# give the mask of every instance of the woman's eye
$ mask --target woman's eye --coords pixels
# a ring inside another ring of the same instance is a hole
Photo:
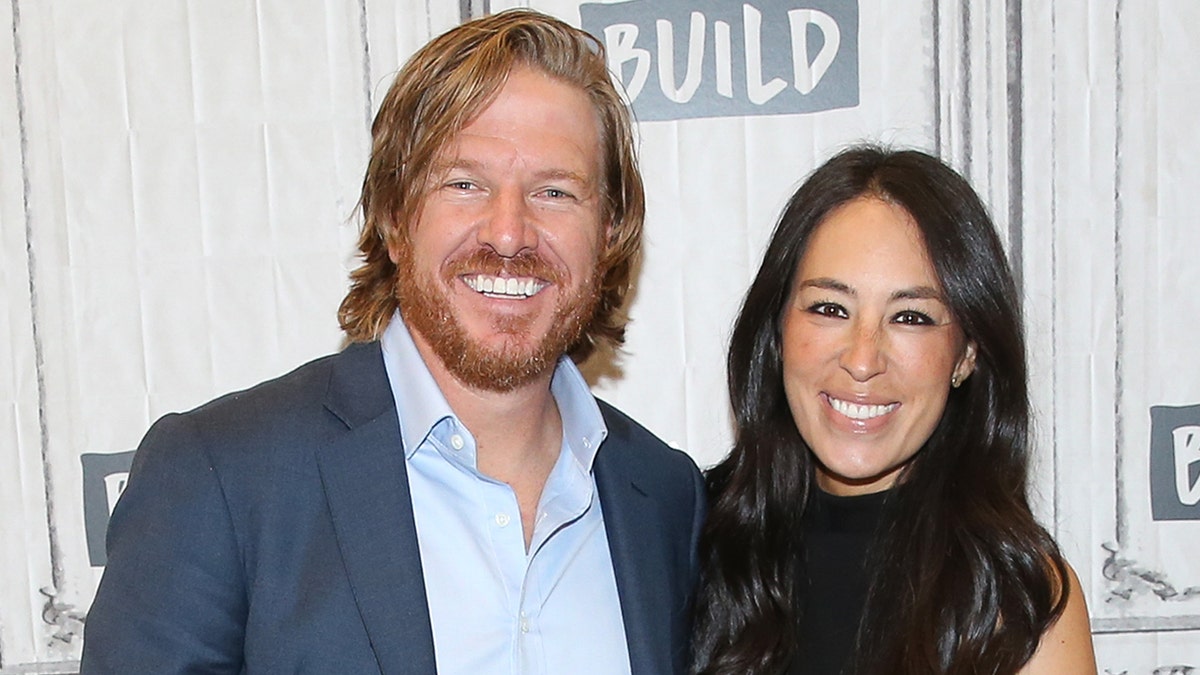
[[[457,190],[468,191],[474,188],[474,184],[467,180],[457,180],[447,183],[447,187]]]
[[[844,308],[836,303],[820,302],[810,306],[807,311],[810,313],[820,316],[832,318],[847,318],[848,314]]]
[[[546,188],[542,194],[547,197],[553,199],[561,199],[570,197],[569,193],[563,190],[556,188]]]
[[[934,325],[937,323],[931,317],[923,313],[909,310],[898,313],[895,317],[893,321],[898,324],[915,326]]]

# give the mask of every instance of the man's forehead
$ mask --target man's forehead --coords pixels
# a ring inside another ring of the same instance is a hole
[[[532,141],[518,137],[500,137],[474,133],[469,128],[451,137],[434,157],[430,165],[430,176],[439,177],[451,172],[485,173],[491,171],[511,172],[519,169],[543,178],[562,179],[588,183],[596,181],[603,172],[603,151],[600,143],[580,143],[568,138],[556,139],[546,135]]]
[[[493,162],[491,157],[466,154],[461,152],[461,146],[456,146],[443,154],[439,155],[431,165],[431,175],[442,176],[457,171],[469,173],[484,173],[491,170],[504,170],[508,163],[505,158]],[[561,166],[550,162],[544,166],[533,167],[530,172],[537,177],[585,182],[595,181],[597,172],[584,165],[575,166],[565,162]]]

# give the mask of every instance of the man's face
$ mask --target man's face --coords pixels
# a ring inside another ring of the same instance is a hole
[[[517,67],[489,106],[459,133],[442,152],[426,190],[422,209],[406,240],[390,248],[398,267],[397,292],[402,313],[427,361],[431,351],[454,377],[471,388],[506,392],[549,372],[558,358],[577,340],[594,315],[601,275],[597,265],[609,229],[602,219],[600,130],[592,105],[584,92],[531,68]]]

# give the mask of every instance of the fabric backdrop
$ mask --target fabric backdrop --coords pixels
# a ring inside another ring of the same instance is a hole
[[[1084,580],[1102,673],[1187,673],[1200,668],[1200,355],[1193,342],[1200,331],[1200,235],[1190,209],[1200,175],[1200,136],[1192,129],[1200,96],[1192,27],[1200,26],[1200,4],[1189,0],[970,0],[639,0],[581,3],[574,0],[129,0],[0,3],[0,331],[8,346],[0,354],[0,645],[0,672],[73,672],[83,621],[103,565],[103,528],[136,444],[154,418],[276,375],[342,345],[334,314],[347,285],[358,221],[353,211],[369,145],[368,122],[399,64],[429,38],[473,15],[526,3],[589,29],[609,46],[610,64],[636,109],[648,199],[646,246],[626,349],[587,365],[596,391],[708,466],[731,445],[723,361],[730,325],[784,200],[810,169],[848,142],[870,140],[934,150],[964,172],[988,202],[1007,244],[1024,293],[1037,420],[1036,508]]]

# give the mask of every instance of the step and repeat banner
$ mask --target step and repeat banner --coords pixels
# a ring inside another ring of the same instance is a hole
[[[425,41],[472,15],[520,5],[547,11],[591,32],[606,46],[611,70],[635,110],[648,199],[645,260],[639,273],[626,348],[585,364],[593,389],[707,467],[720,459],[732,442],[723,361],[732,321],[783,203],[807,173],[839,148],[863,140],[933,150],[964,172],[990,204],[1020,278],[1029,330],[1038,445],[1034,501],[1085,583],[1102,673],[1156,674],[1200,672],[1200,355],[1193,342],[1200,327],[1200,235],[1189,208],[1200,174],[1200,138],[1192,129],[1200,76],[1185,66],[1200,57],[1187,27],[1200,25],[1200,6],[1178,1],[1022,2],[1018,0],[742,0],[513,1],[161,0],[49,3],[15,0],[1,4],[0,56],[0,332],[8,346],[0,355],[0,540],[0,672],[74,672],[88,606],[104,565],[104,529],[141,436],[155,418],[272,377],[343,345],[334,314],[346,287],[359,221],[354,207],[369,148],[369,120],[398,66]]]

